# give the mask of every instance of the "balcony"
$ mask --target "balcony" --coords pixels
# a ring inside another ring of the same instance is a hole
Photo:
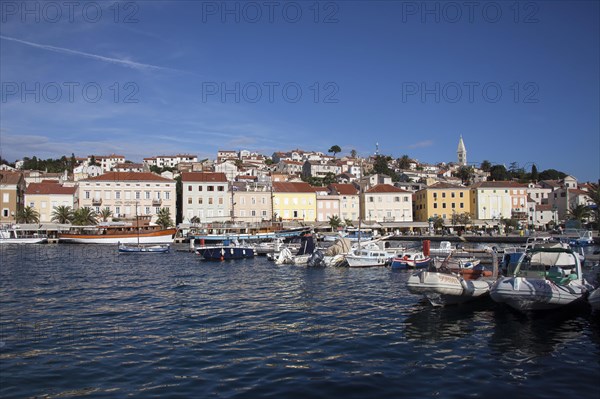
[[[152,202],[152,206],[161,206],[162,204],[162,200],[160,199],[153,199]]]
[[[100,206],[102,203],[102,199],[100,198],[93,198],[92,201],[92,205],[95,206]]]

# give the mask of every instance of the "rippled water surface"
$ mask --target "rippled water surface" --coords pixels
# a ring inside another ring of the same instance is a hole
[[[219,263],[205,262],[185,251],[162,255],[118,255],[115,247],[76,245],[0,246],[0,397],[227,397],[342,397],[346,398],[419,397],[463,398],[467,397],[598,398],[600,371],[600,317],[585,306],[533,315],[522,315],[487,300],[475,304],[435,309],[406,290],[407,273],[384,268],[369,269],[278,267],[263,258]]]

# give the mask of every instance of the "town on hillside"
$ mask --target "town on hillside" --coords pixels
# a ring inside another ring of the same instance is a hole
[[[2,160],[0,167],[0,225],[27,223],[95,224],[133,220],[142,216],[154,224],[165,226],[182,225],[243,224],[247,225],[278,222],[289,225],[329,226],[334,229],[362,224],[400,233],[408,233],[432,226],[443,231],[514,229],[549,230],[564,228],[566,222],[576,222],[581,227],[597,227],[599,192],[597,183],[578,182],[575,177],[552,169],[538,172],[535,163],[528,172],[514,163],[508,168],[485,161],[476,166],[468,163],[465,143],[460,136],[455,163],[423,164],[405,155],[397,159],[376,152],[368,157],[360,158],[353,149],[347,156],[338,145],[332,146],[327,153],[297,149],[286,152],[275,152],[270,157],[249,151],[218,150],[215,160],[203,159],[191,154],[161,155],[144,158],[141,163],[134,163],[117,154],[42,160],[35,157],[23,159],[12,164]]]

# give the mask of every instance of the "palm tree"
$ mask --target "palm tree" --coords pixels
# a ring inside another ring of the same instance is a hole
[[[108,220],[109,217],[110,219],[113,215],[113,212],[109,209],[111,208],[105,207],[107,208],[103,208],[99,214],[99,217],[102,218],[103,222],[107,222]]]
[[[28,224],[35,223],[39,223],[40,213],[33,208],[29,206],[27,206],[20,210],[17,214],[17,221],[20,223],[24,223]]]
[[[161,208],[157,214],[157,219],[156,224],[160,226],[161,228],[165,229],[174,225],[170,215],[170,211],[169,208]]]
[[[577,220],[580,222],[584,222],[584,219],[588,219],[591,215],[591,212],[589,208],[585,205],[576,205],[572,204],[568,212],[568,216],[572,219]]]
[[[329,218],[329,224],[334,231],[338,229],[342,224],[342,222],[339,216],[335,215],[334,215],[330,217]]]
[[[353,225],[353,223],[351,219],[345,219],[344,222],[345,226],[350,227],[354,226]]]
[[[201,221],[199,217],[197,216],[193,216],[190,220],[191,223],[194,224],[199,224]]]
[[[88,207],[83,207],[78,209],[74,212],[73,223],[75,225],[93,225],[97,224],[97,214],[92,208]]]
[[[55,207],[52,213],[52,221],[60,224],[64,224],[71,223],[73,219],[74,214],[73,209],[69,206],[63,205]]]

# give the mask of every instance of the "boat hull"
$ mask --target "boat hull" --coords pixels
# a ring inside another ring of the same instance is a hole
[[[493,300],[500,303],[504,303],[511,307],[520,311],[556,309],[570,304],[582,299],[588,290],[585,285],[577,281],[573,281],[566,285],[560,285],[546,279],[530,279],[522,277],[506,277],[498,280],[490,289],[490,294]]]
[[[417,269],[428,268],[430,264],[430,259],[428,258],[420,260],[406,260],[399,258],[393,258],[390,266],[394,269]]]
[[[161,230],[149,232],[144,232],[138,233],[134,231],[121,234],[109,234],[105,235],[99,234],[76,234],[64,233],[59,235],[59,241],[66,243],[97,244],[116,244],[120,243],[125,244],[137,244],[138,242],[141,244],[165,244],[172,243],[177,229],[167,229],[165,230]]]
[[[388,258],[384,257],[379,257],[375,258],[347,255],[346,260],[350,268],[351,267],[375,267],[384,266],[387,264]]]
[[[163,253],[170,253],[170,245],[155,245],[145,246],[139,245],[141,246],[135,245],[119,245],[119,253],[130,254],[135,253],[140,254]]]
[[[407,288],[411,293],[425,296],[432,305],[437,306],[441,306],[457,304],[468,302],[479,298],[485,296],[489,293],[491,282],[484,280],[466,280],[457,275],[437,272],[431,272],[423,270],[410,276],[407,282]]]
[[[45,243],[49,240],[46,238],[0,238],[0,244],[36,244]]]
[[[200,247],[196,249],[196,253],[202,257],[207,260],[228,260],[237,259],[254,258],[254,252],[253,248],[249,247],[225,246],[207,246],[205,247]]]

